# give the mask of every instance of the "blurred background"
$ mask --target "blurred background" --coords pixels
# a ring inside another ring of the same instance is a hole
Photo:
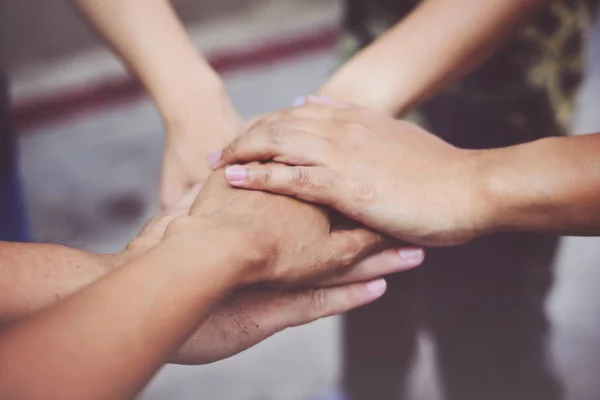
[[[164,136],[162,124],[152,103],[138,86],[129,79],[123,67],[62,0],[3,0],[0,4],[0,46],[12,85],[13,115],[19,137],[21,168],[36,239],[99,252],[118,252],[158,208],[158,181]],[[287,106],[298,95],[310,94],[335,69],[339,61],[338,32],[344,3],[336,0],[177,0],[173,1],[199,48],[206,52],[224,77],[235,104],[245,117]],[[475,386],[498,378],[505,386],[521,385],[506,377],[511,369],[544,386],[544,374],[552,375],[548,396],[523,393],[509,397],[491,393],[487,398],[588,400],[600,397],[600,295],[597,286],[600,281],[600,240],[593,238],[561,238],[557,253],[545,260],[553,278],[548,283],[549,294],[540,306],[543,329],[542,342],[515,345],[521,338],[510,337],[501,324],[479,344],[484,348],[496,347],[499,353],[517,354],[497,362],[482,360],[481,376],[470,376]],[[331,399],[343,375],[342,327],[339,319],[333,318],[283,333],[239,356],[210,366],[194,367],[167,366],[144,393],[142,399],[280,400]],[[453,382],[453,373],[462,369],[460,354],[467,354],[470,343],[457,339],[444,343],[434,325],[408,322],[412,338],[391,338],[391,346],[407,342],[407,361],[393,370],[392,381],[406,382],[406,399],[441,400]],[[576,133],[600,132],[600,27],[596,26],[590,50],[589,71],[580,99],[575,128]],[[439,363],[440,346],[453,349],[459,355]],[[362,341],[362,352],[377,344],[379,338]],[[488,323],[474,317],[475,325]],[[518,322],[500,319],[507,325]],[[532,363],[527,357],[541,358]]]

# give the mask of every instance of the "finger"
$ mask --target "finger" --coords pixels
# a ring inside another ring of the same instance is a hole
[[[171,207],[163,211],[158,215],[151,219],[142,230],[140,234],[148,234],[154,232],[162,237],[167,226],[174,219],[188,214],[193,203],[200,191],[203,185],[203,181],[190,189]]]
[[[272,114],[264,118],[262,122],[270,122],[282,118],[282,115],[286,115],[288,118],[305,119],[316,121],[325,121],[341,123],[350,123],[369,124],[382,118],[380,114],[368,108],[355,105],[320,100],[309,99],[305,106],[286,110],[284,112]]]
[[[336,117],[338,109],[327,104],[319,103],[311,103],[300,107],[288,108],[264,115],[257,123],[250,127],[250,130],[258,127],[277,122],[284,121],[309,121],[313,123],[318,122],[340,122]]]
[[[162,213],[159,217],[161,223],[165,226],[175,218],[189,214],[190,209],[193,203],[201,190],[203,186],[203,181],[190,189],[171,207],[167,210]]]
[[[242,126],[242,130],[243,134],[247,133],[248,131],[260,121],[268,115],[269,114],[263,113],[265,114],[260,114],[250,118],[246,121],[244,122]]]
[[[217,169],[223,166],[238,163],[245,163],[253,161],[261,161],[272,160],[283,163],[299,165],[321,165],[330,147],[330,142],[326,139],[319,136],[319,132],[324,132],[332,129],[323,123],[306,121],[278,120],[270,122],[257,124],[245,134],[230,144],[219,154],[219,158],[215,155],[209,156],[208,161],[211,168]]]
[[[307,96],[305,100],[305,104],[324,104],[332,106],[339,109],[347,109],[351,108],[356,107],[353,103],[345,103],[334,99],[328,96],[320,95],[310,95],[312,96]]]
[[[363,282],[387,275],[412,269],[422,264],[425,254],[422,248],[402,248],[400,249],[389,249],[369,257],[360,262],[341,274],[318,282],[318,286],[327,286],[347,284],[357,282]]]
[[[385,279],[378,279],[373,281],[329,288],[323,288],[307,290],[287,295],[289,303],[281,327],[290,327],[297,326],[309,323],[319,319],[336,315],[341,314],[374,301],[381,297],[387,289],[387,285]]]
[[[280,194],[293,196],[304,201],[335,206],[337,203],[336,198],[341,195],[338,190],[335,175],[330,170],[319,167],[293,166],[294,167],[277,164],[264,164],[266,165],[233,166],[226,169],[225,174],[227,181],[233,186],[249,189],[266,191]]]
[[[199,328],[178,351],[173,361],[183,364],[203,364],[216,361],[236,354],[287,328],[306,324],[322,318],[340,314],[375,301],[385,293],[387,286],[383,278],[374,281],[336,287],[311,289],[291,292],[267,291],[254,292],[238,297],[234,302],[220,306],[214,312]]]
[[[388,237],[366,228],[358,228],[346,230],[338,230],[331,232],[328,243],[326,245],[327,251],[324,256],[331,261],[330,265],[334,268],[344,267],[356,264],[367,257],[392,246],[392,240]]]
[[[326,98],[317,96],[309,96],[303,103],[303,105],[285,109],[264,115],[254,120],[251,126],[246,125],[251,129],[286,119],[302,120],[315,122],[320,121],[322,122],[351,123],[367,124],[382,118],[382,116],[373,110],[350,103],[343,103]]]
[[[343,103],[333,100],[326,96],[309,96],[305,97],[301,96],[295,99],[292,104],[292,109],[310,104],[324,103],[340,108],[347,108],[355,105],[348,103]],[[288,110],[288,112],[291,108],[285,109],[269,113],[265,113],[254,116],[245,121],[242,125],[243,128],[242,131],[245,132],[249,131],[253,126],[260,122],[266,121],[266,118],[270,116],[282,115],[284,111]]]
[[[149,238],[153,238],[159,240],[163,237],[168,225],[175,219],[189,214],[190,209],[193,202],[201,188],[201,185],[197,185],[186,193],[176,204],[149,221],[140,232],[139,236],[145,236]]]
[[[273,295],[262,298],[263,306],[253,308],[263,310],[262,320],[263,325],[271,323],[272,327],[281,329],[304,324],[326,317],[336,315],[367,304],[377,299],[383,295],[386,289],[385,279],[377,279],[369,282],[362,282],[341,286],[325,288],[306,289],[297,291],[277,293],[276,300]]]
[[[367,304],[377,299],[383,295],[387,286],[382,278],[377,280],[333,287],[308,289],[287,292],[271,291],[260,294],[253,299],[249,297],[243,304],[245,310],[256,324],[269,331],[279,331],[286,328],[305,324],[321,318],[336,315]],[[235,306],[240,306],[239,301]]]

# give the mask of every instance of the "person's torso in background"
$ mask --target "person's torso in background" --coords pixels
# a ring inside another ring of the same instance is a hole
[[[510,104],[511,99],[518,99],[534,92],[545,97],[554,115],[557,126],[566,131],[571,123],[575,98],[584,74],[586,37],[592,25],[598,0],[554,0],[548,2],[525,28],[521,30],[488,61],[451,90],[464,100]],[[347,10],[345,20],[345,33],[342,45],[345,59],[370,42],[413,10],[420,1],[414,0],[346,0]],[[515,116],[514,120],[518,123],[521,118]]]

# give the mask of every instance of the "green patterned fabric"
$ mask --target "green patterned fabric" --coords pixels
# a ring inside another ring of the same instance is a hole
[[[488,106],[498,108],[497,112],[503,112],[513,128],[519,131],[536,128],[531,119],[544,118],[554,121],[556,133],[568,131],[573,113],[574,100],[584,73],[586,36],[591,26],[597,0],[572,0],[568,1],[549,1],[530,23],[513,38],[491,59],[451,90],[457,98],[480,104],[484,108]],[[345,33],[341,42],[341,54],[343,62],[409,13],[419,2],[414,0],[347,0],[347,10],[345,18]],[[514,100],[535,97],[537,103],[523,109],[521,101]]]

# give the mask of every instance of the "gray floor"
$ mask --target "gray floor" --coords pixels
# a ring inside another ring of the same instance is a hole
[[[23,168],[33,217],[40,239],[59,242],[94,251],[118,251],[156,209],[157,180],[163,139],[159,119],[148,100],[141,101],[74,118],[23,136],[21,143]],[[234,359],[206,367],[167,367],[156,379],[142,398],[147,399],[225,399],[230,400],[303,399],[334,386],[339,376],[339,323],[335,318],[302,328],[288,331]],[[598,374],[600,367],[600,297],[597,286],[600,281],[600,240],[593,238],[568,238],[563,240],[556,266],[557,280],[547,307],[553,326],[551,358],[571,400],[588,400],[600,397]],[[239,109],[247,116],[285,106],[297,95],[311,92],[328,74],[335,65],[335,54],[321,53],[262,69],[241,72],[227,77],[228,86]],[[432,344],[423,335],[412,381],[413,399],[435,400],[438,396]],[[577,125],[579,132],[600,131],[597,94],[600,90],[600,66],[596,64],[585,88]],[[595,53],[595,60],[600,64],[600,55]]]

